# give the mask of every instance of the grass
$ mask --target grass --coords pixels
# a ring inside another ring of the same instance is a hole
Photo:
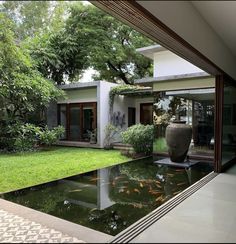
[[[130,160],[130,159],[125,156],[121,155],[119,151],[115,150],[108,150],[85,148],[59,147],[54,147],[50,150],[17,154],[0,154],[0,192],[6,192],[31,186],[78,174],[80,173],[87,172],[104,167],[124,162]]]

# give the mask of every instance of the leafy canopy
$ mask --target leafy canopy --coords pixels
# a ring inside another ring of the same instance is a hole
[[[84,71],[90,67],[98,71],[98,75],[93,79],[103,79],[111,82],[132,84],[135,79],[151,75],[152,71],[152,61],[136,52],[136,48],[147,46],[154,43],[136,31],[120,22],[113,17],[105,13],[92,5],[87,5],[77,2],[67,6],[67,17],[62,25],[56,29],[50,29],[42,34],[28,40],[27,48],[30,50],[30,54],[37,63],[38,70],[47,78],[54,80],[57,84],[61,84],[67,80],[74,81],[81,77]]]
[[[1,122],[5,121],[7,123],[8,120],[25,120],[33,112],[39,108],[45,107],[52,100],[64,94],[59,90],[58,90],[52,82],[42,77],[35,67],[30,57],[24,49],[17,45],[16,46],[14,34],[12,30],[12,23],[4,13],[0,13],[0,112]]]
[[[152,66],[151,60],[136,52],[136,48],[151,45],[153,42],[130,27],[120,22],[116,19],[95,7],[91,5],[74,4],[70,8],[70,14],[67,20],[66,25],[67,30],[70,35],[84,36],[84,41],[88,42],[88,46],[89,62],[90,66],[99,72],[99,75],[95,78],[100,79],[104,79],[111,82],[117,82],[121,81],[127,84],[132,84],[134,79],[143,77],[151,74]]]
[[[66,8],[67,2],[61,1],[4,1],[0,6],[0,11],[5,13],[10,20],[14,23],[14,31],[17,39],[21,41],[29,37],[33,37],[38,34],[44,33],[46,31],[50,29],[56,30],[60,28],[64,24],[64,20],[63,16],[66,15],[67,7]]]

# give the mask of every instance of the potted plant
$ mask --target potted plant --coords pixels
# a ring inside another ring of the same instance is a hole
[[[167,126],[165,136],[168,148],[169,155],[172,162],[174,162],[181,163],[185,161],[188,151],[192,136],[192,128],[190,125],[186,124],[186,121],[180,119],[180,106],[177,106],[176,110],[175,111],[175,120],[174,120]]]
[[[96,144],[97,142],[97,129],[95,128],[94,130],[90,131],[88,131],[90,142],[90,144]]]

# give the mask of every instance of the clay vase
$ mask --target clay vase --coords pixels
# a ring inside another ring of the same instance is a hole
[[[172,162],[175,162],[179,163],[184,162],[185,159],[187,155],[192,136],[192,127],[186,124],[185,125],[186,121],[174,121],[174,122],[167,126],[165,136],[168,148],[169,155]]]

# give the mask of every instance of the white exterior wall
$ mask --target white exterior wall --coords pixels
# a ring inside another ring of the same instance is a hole
[[[97,102],[97,88],[95,87],[91,87],[93,88],[82,88],[78,89],[64,90],[65,94],[66,92],[66,97],[67,98],[58,100],[58,104],[63,103],[74,103],[91,102]]]
[[[97,143],[102,149],[104,145],[105,133],[105,129],[106,125],[110,122],[110,116],[109,111],[110,113],[109,100],[109,93],[112,87],[117,86],[117,84],[107,82],[103,81],[99,81],[97,87],[88,87],[68,90],[64,90],[66,94],[66,98],[58,101],[58,104],[67,103],[72,103],[93,102],[97,102]],[[148,103],[153,102],[153,98],[140,98],[130,97],[119,95],[120,96],[115,96],[114,101],[113,108],[113,112],[117,112],[120,111],[121,115],[125,114],[125,124],[122,128],[122,130],[126,130],[128,126],[128,107],[136,107],[136,124],[140,122],[140,103]],[[120,135],[116,136],[115,141],[121,141]]]
[[[121,95],[117,96],[115,96],[113,108],[113,112],[117,113],[118,111],[119,113],[120,111],[121,115],[125,114],[125,124],[121,129],[122,132],[128,128],[128,108],[131,107],[135,108],[136,110],[136,119],[135,123],[137,124],[140,123],[140,104],[143,103],[153,103],[153,99],[152,97],[142,98],[129,97]],[[114,141],[119,142],[121,142],[121,136],[118,134],[114,139]]]
[[[154,53],[154,77],[157,77],[175,75],[188,74],[202,72],[204,71],[200,69],[182,58],[171,52],[167,50],[163,51],[162,51]]]
[[[97,126],[98,130],[97,133],[98,133],[97,137],[101,148],[103,147],[104,143],[105,135],[105,131],[104,131],[106,126],[109,122],[109,92],[112,87],[117,86],[117,84],[101,81],[98,86],[97,93]]]
[[[125,114],[125,124],[122,129],[124,130],[127,129],[128,125],[128,107],[135,107],[135,103],[134,98],[128,97],[121,95],[117,96],[115,96],[113,110],[113,112],[121,112],[121,115]]]
[[[135,102],[134,98],[125,96],[123,95],[118,95],[114,97],[113,112],[114,113],[120,112],[122,117],[124,113],[125,115],[125,123],[121,129],[122,132],[128,128],[128,107],[135,107]],[[121,141],[121,139],[120,135],[117,135],[114,140],[117,141]]]

